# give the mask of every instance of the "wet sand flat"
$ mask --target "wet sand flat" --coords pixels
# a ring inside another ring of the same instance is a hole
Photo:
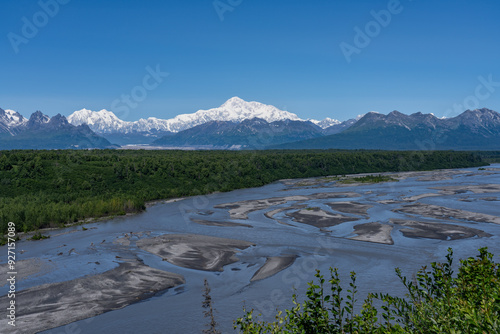
[[[9,333],[34,333],[67,324],[79,320],[91,317],[113,310],[119,309],[136,302],[150,297],[154,294],[185,283],[184,278],[180,275],[151,268],[135,260],[130,262],[120,263],[118,267],[98,275],[84,277],[66,282],[47,284],[24,290],[16,293],[16,305],[19,305],[16,314],[16,327],[7,326],[7,318],[3,316],[0,322],[0,328],[9,328],[15,330]],[[7,305],[8,301],[7,296],[2,296],[0,300],[0,305]]]
[[[226,221],[212,221],[208,220],[192,219],[191,217],[191,221],[197,224],[209,226],[226,227],[242,227],[253,228],[253,226],[248,224],[237,223]]]
[[[444,194],[434,193],[427,193],[423,194],[417,195],[401,198],[405,201],[407,201],[412,202],[417,201],[423,198],[432,197],[441,196]]]
[[[16,261],[16,269],[17,273],[16,278],[18,280],[22,280],[28,277],[33,276],[40,276],[47,273],[51,272],[57,265],[53,262],[49,262],[45,260],[38,258],[30,258],[28,259]],[[7,272],[9,272],[7,263],[2,263],[4,264],[0,264],[0,277],[7,277]]]
[[[454,176],[466,174],[468,174],[468,172],[466,172],[458,170],[437,170],[439,171],[437,171],[419,172],[423,174],[424,175],[420,177],[419,176],[418,181],[428,181],[426,182],[432,181],[451,180]]]
[[[317,193],[309,195],[309,199],[324,199],[343,198],[348,198],[361,197],[362,195],[356,192],[349,192],[343,191],[345,192],[327,192]]]
[[[264,214],[267,218],[274,219],[274,216],[279,213],[285,211],[292,210],[296,209],[294,210],[302,209],[307,207],[307,205],[303,204],[299,205],[297,205],[280,208],[269,211]]]
[[[393,200],[380,200],[382,201],[377,201],[377,203],[386,205],[397,204],[402,203],[401,201]]]
[[[354,226],[354,232],[358,236],[348,238],[354,240],[370,242],[386,244],[390,245],[394,244],[391,236],[391,232],[393,227],[387,224],[382,224],[378,222],[371,222],[369,223],[361,224]]]
[[[178,266],[193,269],[209,271],[223,271],[223,266],[239,261],[235,254],[239,251],[254,245],[253,243],[241,240],[221,238],[194,234],[179,235],[173,234],[167,234],[158,237],[142,239],[136,242],[137,247],[161,257],[170,263]]]
[[[500,224],[500,217],[486,214],[467,211],[458,209],[454,209],[435,205],[420,203],[415,203],[413,204],[406,205],[401,208],[392,210],[395,212],[400,212],[412,214],[425,216],[426,217],[442,219],[452,218],[456,219],[473,221],[476,222],[480,222]]]
[[[442,187],[431,187],[430,189],[440,190],[440,192],[444,194],[451,195],[469,192],[469,191],[476,194],[487,193],[500,193],[500,184],[485,184],[483,185],[450,186]]]
[[[498,201],[500,200],[496,197],[483,197],[485,198],[480,198],[480,200],[485,201]]]
[[[266,209],[272,206],[281,205],[291,201],[302,202],[314,199],[346,198],[355,197],[360,197],[360,194],[353,192],[327,192],[323,193],[317,193],[305,196],[301,195],[280,197],[275,197],[264,199],[242,201],[215,205],[214,208],[228,209],[231,219],[248,219],[248,214],[255,211]]]
[[[277,256],[273,257],[268,257],[264,265],[260,268],[257,271],[253,276],[250,281],[255,281],[262,280],[266,278],[270,277],[292,265],[297,257],[295,256]]]
[[[478,229],[462,226],[451,224],[447,224],[435,222],[422,222],[410,220],[390,219],[391,223],[397,225],[407,227],[400,230],[406,238],[424,238],[442,240],[455,240],[476,237],[490,237],[490,234]]]
[[[353,214],[360,215],[367,215],[367,210],[373,207],[372,205],[369,205],[356,202],[329,202],[331,203],[326,203],[329,207],[336,211]]]
[[[237,202],[215,205],[214,208],[229,209],[229,214],[232,219],[248,219],[248,214],[252,212],[268,208],[275,205],[279,205],[284,204],[290,201],[304,201],[310,198],[306,196],[288,196],[286,197],[277,197],[265,199],[241,201]]]
[[[333,226],[341,224],[346,222],[358,220],[360,218],[355,218],[349,217],[339,214],[330,213],[323,210],[316,208],[311,209],[302,209],[298,211],[287,213],[287,216],[291,217],[295,221],[301,223],[306,224],[320,228]]]

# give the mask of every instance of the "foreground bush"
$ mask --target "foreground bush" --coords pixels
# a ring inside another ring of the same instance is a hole
[[[329,290],[325,286],[325,280],[318,270],[316,274],[317,282],[310,282],[306,300],[302,303],[298,303],[296,295],[293,296],[294,307],[277,314],[274,322],[266,322],[258,320],[251,311],[235,321],[235,328],[245,333],[401,333],[500,333],[500,277],[499,264],[493,261],[493,255],[484,248],[480,248],[478,257],[461,260],[457,275],[453,275],[452,267],[453,253],[449,248],[445,263],[432,263],[429,271],[425,266],[419,270],[414,280],[410,280],[403,276],[400,270],[396,268],[396,273],[408,291],[404,299],[386,294],[372,293],[366,298],[359,313],[354,313],[354,305],[356,301],[356,274],[352,273],[347,294],[343,295],[337,269],[330,268]],[[383,305],[377,309],[373,304],[374,300],[380,301]]]

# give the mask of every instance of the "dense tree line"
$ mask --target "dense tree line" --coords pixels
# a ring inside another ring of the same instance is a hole
[[[483,160],[483,161],[491,163],[500,163],[500,151],[480,151],[476,153],[479,154]]]
[[[477,153],[445,151],[441,152],[379,151],[142,151],[114,150],[77,151],[69,150],[35,151],[15,150],[11,151],[0,151],[0,233],[5,234],[9,220],[15,222],[18,230],[23,231],[35,230],[40,228],[60,226],[87,218],[122,214],[144,210],[147,201],[185,196],[205,194],[217,191],[228,191],[241,188],[261,186],[280,179],[340,175],[354,173],[396,171],[423,170],[480,166],[485,164]]]

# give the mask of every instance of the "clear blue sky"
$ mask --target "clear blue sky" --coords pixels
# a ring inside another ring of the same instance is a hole
[[[51,116],[60,113],[67,116],[77,109],[110,109],[114,101],[120,106],[122,94],[147,92],[147,97],[134,100],[134,107],[117,115],[129,120],[152,116],[164,118],[218,106],[232,96],[265,103],[296,113],[301,117],[321,119],[327,117],[343,120],[371,111],[387,113],[395,109],[407,114],[420,111],[438,116],[454,116],[453,105],[467,103],[500,111],[500,2],[496,0],[475,1],[471,0],[402,0],[387,25],[375,24],[371,11],[387,10],[393,0],[310,0],[220,0],[232,10],[215,9],[213,0],[154,0],[142,1],[62,0],[56,15],[45,15],[39,1],[7,0],[0,3],[1,64],[0,107],[17,110],[27,117],[37,109]],[[340,47],[343,42],[355,47],[355,26],[364,31],[368,24],[372,37],[367,47],[358,41],[358,53],[352,54],[348,63]],[[147,82],[149,90],[144,90],[143,79],[148,73],[146,67],[155,68],[170,74],[155,89],[151,80]],[[489,75],[497,85],[477,89],[480,75],[487,81]],[[25,27],[26,22],[39,25],[36,35]],[[43,4],[58,0],[41,0]]]

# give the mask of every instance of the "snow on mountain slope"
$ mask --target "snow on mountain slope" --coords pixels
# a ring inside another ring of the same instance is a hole
[[[27,124],[28,120],[22,116],[22,115],[15,111],[10,109],[4,110],[0,108],[0,133],[8,133],[13,136],[18,132],[22,125]]]
[[[93,111],[86,109],[76,111],[68,117],[68,121],[74,125],[86,124],[93,130],[98,133],[129,133],[142,132],[146,133],[157,132],[174,132],[174,133],[213,121],[229,121],[239,123],[247,119],[258,118],[262,119],[270,123],[283,120],[302,121],[296,114],[278,109],[274,106],[265,104],[258,102],[247,102],[237,97],[232,97],[219,107],[206,110],[200,110],[191,114],[182,114],[168,120],[151,117],[133,122],[121,121],[113,112],[104,109],[99,111]],[[322,128],[326,128],[340,122],[327,117],[324,121],[308,120]]]
[[[126,130],[131,122],[122,121],[112,112],[105,109],[98,111],[93,111],[86,109],[83,109],[76,111],[67,118],[69,123],[76,125],[87,124],[93,131],[101,133],[123,132],[127,132]]]
[[[332,119],[328,117],[321,121],[312,119],[309,119],[309,121],[324,129],[328,128],[334,125],[336,125],[342,123],[338,120]]]
[[[9,122],[8,125],[13,126],[18,126],[27,122],[29,120],[27,119],[17,112],[13,110],[8,109],[6,110],[5,111],[6,118]]]
[[[111,111],[103,110],[97,112],[85,109],[76,111],[68,117],[68,121],[73,125],[88,124],[90,128],[98,133],[121,133],[144,132],[177,132],[212,121],[224,121],[241,122],[247,119],[259,118],[271,122],[282,120],[296,120],[303,121],[296,114],[281,110],[271,105],[268,105],[257,102],[247,102],[237,97],[233,97],[217,108],[213,108],[208,110],[200,110],[194,113],[188,114],[181,114],[171,119],[165,120],[152,117],[132,122],[123,121],[118,118]],[[330,119],[326,119],[322,121],[310,120],[314,123],[323,128],[340,122]]]
[[[170,120],[171,130],[169,131],[176,132],[181,131],[202,124],[212,121],[224,121],[241,122],[247,119],[258,118],[263,119],[270,123],[270,122],[287,119],[292,120],[302,120],[295,114],[281,110],[271,105],[268,105],[257,102],[247,102],[238,97],[233,97],[217,108],[213,108],[208,110],[200,110],[192,114],[181,114]]]

